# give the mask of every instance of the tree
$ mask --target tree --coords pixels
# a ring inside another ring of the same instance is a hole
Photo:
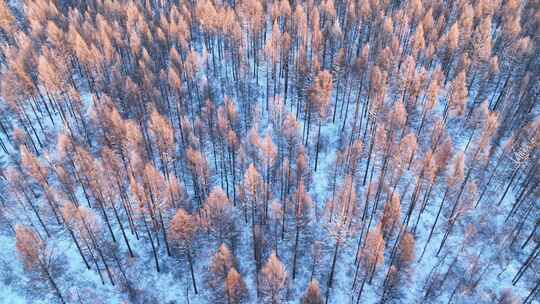
[[[285,267],[277,257],[273,251],[261,271],[260,287],[263,298],[262,298],[265,303],[270,303],[275,304],[280,303],[283,299],[285,289],[287,286],[287,281],[288,275]]]
[[[317,116],[318,120],[318,129],[316,145],[316,149],[315,164],[314,171],[318,170],[317,169],[318,159],[320,138],[321,128],[322,124],[328,116],[331,99],[332,85],[332,75],[327,71],[320,71],[315,78],[314,83],[310,90],[310,105],[311,109],[308,115],[308,123],[306,139],[306,146],[307,144],[307,140],[309,137],[309,128],[311,114],[311,110],[314,111]]]
[[[227,239],[234,251],[235,245],[236,232],[235,221],[236,221],[233,207],[223,190],[219,187],[214,187],[208,196],[201,213],[202,224],[216,237],[219,243],[223,243]]]
[[[359,303],[366,280],[371,284],[373,278],[378,267],[384,264],[384,246],[385,242],[382,235],[381,229],[381,225],[379,224],[367,233],[367,237],[366,235],[365,245],[360,252],[360,262],[363,266],[365,273],[359,290],[357,299],[356,303]]]
[[[3,32],[2,34],[6,36],[6,38],[9,38],[9,35],[12,34],[16,27],[14,23],[15,19],[5,1],[1,1],[0,4],[0,28]]]
[[[198,229],[195,216],[191,215],[181,208],[179,208],[171,221],[171,224],[169,230],[170,239],[175,242],[178,247],[187,258],[190,270],[193,287],[196,294],[198,293],[194,270],[194,263],[193,259],[194,251],[194,241],[196,237],[196,233]]]
[[[228,277],[231,270],[237,267],[235,258],[231,252],[226,245],[222,244],[218,249],[218,250],[212,257],[209,267],[210,272],[207,281],[207,283],[214,296],[215,301],[223,300],[225,295],[229,304],[231,301],[228,288]],[[238,283],[231,282],[233,285]]]
[[[273,250],[276,251],[276,255],[278,255],[278,246],[279,236],[280,230],[283,234],[284,228],[279,226],[283,224],[284,212],[282,204],[278,200],[274,200],[270,206],[270,222],[269,229],[272,236]]]
[[[205,199],[208,191],[209,185],[209,172],[208,163],[206,158],[204,154],[197,150],[190,147],[188,147],[186,151],[186,159],[192,176],[194,191],[196,197],[198,201],[200,206]]]
[[[173,159],[175,154],[174,131],[167,121],[158,113],[155,108],[151,113],[149,125],[150,133],[154,140],[154,145],[156,146],[164,173],[167,179],[169,180],[170,164]]]
[[[228,304],[237,304],[246,302],[248,299],[248,291],[246,285],[241,276],[234,267],[230,269],[226,279],[225,286],[227,292]]]
[[[343,181],[343,185],[334,199],[325,205],[327,221],[325,227],[332,238],[335,242],[331,267],[327,287],[328,285],[326,297],[328,300],[330,289],[332,288],[333,284],[335,270],[340,248],[351,236],[356,229],[358,210],[355,186],[351,175],[347,175]]]
[[[415,240],[413,234],[408,231],[401,240],[399,246],[398,269],[401,269],[410,267],[415,258]]]
[[[54,278],[58,269],[58,261],[55,252],[39,237],[37,233],[30,228],[20,225],[16,225],[15,229],[16,237],[16,248],[19,255],[18,256],[27,272],[35,274],[47,280],[56,295],[61,303],[66,303],[62,295],[61,291]]]
[[[394,193],[390,195],[390,198],[384,207],[383,215],[381,221],[383,237],[388,240],[392,238],[395,233],[396,228],[398,228],[398,223],[400,222],[401,214],[400,200],[397,194]]]
[[[90,209],[85,208],[81,206],[76,206],[70,202],[66,202],[62,209],[63,218],[65,219],[65,225],[72,230],[75,236],[74,239],[79,238],[82,242],[85,253],[90,257],[90,260],[95,266],[102,283],[105,284],[99,264],[100,260],[103,265],[107,275],[112,285],[115,286],[115,281],[111,270],[111,266],[106,257],[105,251],[108,246],[105,241],[102,228],[102,225],[95,213]],[[80,255],[84,257],[84,253]]]
[[[401,291],[409,278],[412,276],[412,270],[411,266],[415,258],[414,248],[415,244],[414,236],[410,232],[406,232],[401,239],[398,246],[397,258],[393,258],[390,262],[390,266],[386,275],[383,285],[383,292],[381,298],[383,302],[390,299],[397,299],[401,297]]]
[[[81,177],[80,179],[83,190],[87,194],[87,198],[90,208],[91,206],[90,201],[90,197],[97,203],[110,234],[113,241],[116,242],[116,238],[107,212],[104,194],[104,182],[99,173],[100,166],[96,159],[84,148],[77,146],[75,148],[74,161],[75,167]]]
[[[58,213],[58,207],[55,199],[54,199],[49,195],[47,195],[50,190],[50,187],[48,181],[48,169],[45,165],[41,164],[39,160],[27,150],[25,146],[20,146],[21,158],[21,163],[23,168],[26,173],[36,181],[44,193],[47,202],[58,224],[61,224],[60,219]]]
[[[298,186],[298,188],[295,194],[293,194],[294,199],[295,209],[294,213],[295,223],[295,239],[294,246],[293,261],[292,280],[294,280],[296,275],[297,254],[298,250],[300,234],[301,230],[309,223],[310,217],[310,210],[313,203],[311,198],[307,192],[306,192],[303,180],[301,180]]]
[[[323,300],[320,293],[319,283],[315,280],[311,280],[313,281],[310,281],[306,290],[301,300],[302,304],[322,304]]]
[[[263,187],[263,181],[260,175],[254,165],[250,164],[244,175],[244,182],[243,189],[245,197],[244,201],[244,215],[247,224],[247,208],[250,206],[252,243],[255,263],[255,268],[257,277],[256,280],[258,282],[259,271],[261,266],[261,256],[262,249],[260,245],[261,239],[259,239],[260,235],[257,232],[262,222],[263,215],[261,211],[257,212],[261,203],[261,190]]]
[[[9,168],[6,173],[8,185],[14,201],[19,203],[22,207],[24,214],[30,218],[26,213],[28,212],[25,206],[23,205],[27,204],[30,208],[37,219],[40,225],[47,236],[50,237],[49,229],[46,224],[43,217],[42,213],[40,213],[37,204],[30,199],[29,188],[27,182],[17,170],[13,168]],[[36,230],[35,232],[39,234]]]
[[[264,220],[266,221],[268,214],[268,206],[272,189],[271,188],[271,182],[270,184],[271,176],[271,168],[275,162],[277,153],[277,149],[272,140],[271,136],[268,133],[263,139],[260,146],[263,162],[264,169],[265,173],[265,178],[264,201]]]
[[[224,280],[228,274],[229,270],[237,266],[234,256],[225,244],[221,244],[217,252],[213,255],[209,269],[213,274],[217,276],[222,280]]]
[[[433,234],[436,225],[442,210],[445,202],[450,193],[464,178],[464,153],[460,152],[455,156],[451,167],[449,170],[446,182],[447,186],[442,199],[440,203],[438,211],[425,244],[420,258],[421,260],[429,243]]]
[[[155,224],[155,220],[153,217],[153,213],[149,212],[151,211],[153,212],[153,208],[149,208],[150,204],[150,201],[142,185],[131,175],[130,176],[129,180],[131,191],[137,203],[136,216],[140,219],[142,219],[147,236],[150,242],[154,258],[157,273],[160,271],[159,261],[157,247],[152,236],[149,224],[147,220],[147,212],[150,216],[150,224]],[[156,239],[157,242],[157,236]]]
[[[467,103],[468,93],[466,82],[466,73],[463,69],[451,82],[447,104],[445,106],[443,116],[445,122],[449,114],[459,117],[464,114],[465,107]]]

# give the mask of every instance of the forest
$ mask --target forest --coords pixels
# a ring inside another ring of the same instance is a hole
[[[0,0],[0,303],[118,304],[287,303],[318,304],[420,303],[531,304],[540,302],[540,0]]]

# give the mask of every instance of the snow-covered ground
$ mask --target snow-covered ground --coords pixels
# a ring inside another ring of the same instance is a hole
[[[532,267],[523,279],[514,287],[512,281],[531,249],[531,244],[524,250],[508,250],[507,239],[501,239],[508,227],[505,218],[516,199],[514,191],[509,191],[501,205],[496,205],[506,185],[512,164],[507,162],[499,169],[501,173],[488,189],[479,207],[467,209],[454,228],[442,252],[437,257],[436,253],[448,221],[450,204],[454,202],[455,195],[448,200],[423,258],[419,259],[443,197],[446,171],[441,172],[414,235],[416,243],[415,250],[416,260],[412,263],[410,273],[402,282],[403,286],[396,303],[496,303],[503,290],[511,288],[513,294],[522,299],[528,294],[534,282],[529,279],[539,267]],[[144,234],[138,239],[128,230],[127,236],[135,254],[134,258],[129,257],[121,236],[121,229],[114,221],[113,230],[117,238],[118,254],[123,267],[115,268],[114,277],[127,276],[130,282],[131,291],[120,285],[112,286],[102,268],[103,283],[94,266],[88,271],[68,233],[49,219],[47,223],[55,228],[47,242],[59,258],[58,283],[68,303],[130,303],[129,293],[143,295],[141,303],[212,303],[211,292],[205,285],[209,261],[219,245],[215,240],[203,233],[196,239],[195,274],[199,295],[194,292],[186,258],[174,254],[169,258],[162,243],[159,250],[160,273],[156,272],[151,248]],[[343,134],[349,134],[351,127],[346,125],[345,132],[341,131],[342,121],[339,112],[335,123],[328,121],[323,124],[321,134],[321,147],[317,172],[312,172],[311,183],[308,188],[315,205],[308,228],[302,231],[297,277],[289,280],[283,303],[297,303],[311,280],[312,242],[317,241],[322,244],[322,258],[315,269],[313,278],[319,280],[322,295],[326,294],[335,241],[325,228],[325,205],[330,198],[331,173],[340,144],[339,139]],[[57,299],[44,282],[28,276],[17,256],[13,231],[5,224],[0,232],[0,304],[34,303],[38,304],[53,303]],[[352,288],[356,270],[355,257],[361,231],[355,230],[341,246],[337,261],[333,287],[329,293],[328,303],[357,303],[358,286]],[[238,246],[235,253],[239,263],[239,271],[247,284],[250,296],[249,303],[259,303],[255,286],[255,263],[253,256],[250,225],[243,221],[242,211],[239,206],[236,211],[239,224]],[[365,286],[359,303],[380,303],[385,276],[389,268],[390,252],[396,239],[387,240],[384,264],[378,268],[372,283]],[[283,240],[278,242],[278,255],[290,275],[295,237],[292,218],[287,218],[287,231]],[[411,200],[416,172],[411,169],[405,170],[396,191],[401,195],[401,218],[405,216]],[[260,65],[258,84],[253,80],[247,84],[255,90],[253,103],[263,108],[269,89],[265,77],[268,67],[264,63]],[[359,209],[364,207],[368,187],[361,183],[366,167],[369,142],[365,142],[355,184]],[[453,158],[458,151],[465,149],[469,135],[460,123],[450,122],[448,126],[450,136],[454,144]],[[47,118],[42,120],[46,131],[45,145],[54,160],[57,136],[61,129],[60,123],[52,125]],[[232,99],[237,100],[240,96],[234,96],[233,84],[224,83],[209,75],[199,75],[200,81],[215,84],[216,100],[223,98],[219,92],[231,91]],[[317,124],[312,122],[308,143],[309,167],[314,167]],[[280,126],[272,126],[267,111],[262,111],[258,131],[260,135],[271,134]],[[5,208],[10,223],[31,223],[21,215],[17,213],[17,207],[11,206]],[[382,193],[371,229],[378,222],[388,195]],[[453,296],[454,289],[465,284],[464,277],[478,279],[476,288],[462,288]],[[374,180],[378,178],[382,165],[380,156],[373,156],[370,165],[375,165]],[[426,152],[428,139],[421,137],[417,154],[419,160]],[[86,115],[92,107],[92,100],[88,92],[82,92]],[[450,268],[451,274],[445,278],[442,286],[429,283],[433,277],[441,278]],[[424,299],[427,285],[434,288],[435,298]],[[470,236],[472,241],[463,241],[472,224],[478,229]],[[414,225],[419,212],[416,205],[408,228]],[[300,139],[306,122],[301,112],[299,134]],[[354,103],[352,95],[347,119],[352,120]],[[219,173],[210,177],[212,185],[219,185]],[[427,189],[423,184],[418,202],[422,201]],[[263,253],[265,261],[269,254],[270,239]],[[433,128],[433,120],[425,126],[424,133]],[[17,158],[19,153],[9,146],[12,157]],[[206,150],[210,167],[213,167],[210,152]],[[8,190],[0,195],[10,201]],[[471,178],[478,180],[478,167]],[[439,103],[436,112],[442,112],[443,103]],[[0,152],[0,157],[7,161],[10,157]],[[466,157],[466,172],[472,165]],[[244,134],[240,134],[245,145],[249,145]],[[85,201],[81,189],[76,195]],[[279,86],[284,87],[283,79],[278,77]],[[418,127],[418,121],[413,121],[410,126]],[[104,234],[108,233],[104,225],[100,222]],[[343,177],[339,177],[338,188],[343,182]],[[486,171],[494,170],[491,162]],[[187,189],[192,199],[194,191]],[[120,268],[125,270],[125,274],[118,273]]]

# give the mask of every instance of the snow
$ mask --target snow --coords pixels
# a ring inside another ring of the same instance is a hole
[[[184,302],[187,296],[191,303],[205,303],[207,299],[202,277],[205,272],[205,265],[212,253],[210,247],[199,249],[199,260],[204,262],[195,263],[198,284],[202,293],[194,296],[185,260],[180,261],[173,257],[167,257],[163,250],[160,254],[160,261],[163,271],[158,275],[155,271],[150,249],[128,232],[129,239],[137,256],[130,266],[132,274],[136,279],[134,283],[136,288],[144,288],[162,303]],[[102,285],[96,272],[85,268],[76,249],[67,235],[60,234],[51,241],[65,257],[67,270],[59,284],[72,296],[84,294],[84,290],[94,290],[93,296],[109,303],[118,303],[128,300],[125,294],[109,284],[107,276],[103,273],[106,284]],[[320,168],[314,173],[310,193],[315,198],[318,217],[317,221],[322,221],[321,216],[324,210],[324,205],[329,196],[328,187],[330,182],[328,173],[333,165],[341,124],[328,122],[323,125],[321,138],[329,141],[322,148],[319,157]],[[351,284],[355,269],[354,259],[357,241],[356,236],[346,242],[340,251],[334,280],[335,285],[330,294],[331,303],[347,303],[356,298],[357,290],[351,290]],[[24,274],[19,264],[11,261],[15,255],[13,236],[3,235],[0,241],[2,245],[2,259],[11,266],[3,271],[18,279],[4,279],[0,284],[2,303],[29,303],[25,297]],[[435,255],[435,250],[442,237],[440,229],[436,229],[432,240],[422,261],[413,265],[414,273],[413,280],[407,283],[410,288],[402,300],[406,302],[415,302],[422,298],[424,283],[431,270],[439,260]],[[249,229],[243,229],[238,255],[242,273],[251,293],[250,298],[254,304],[256,298],[254,283],[254,264],[251,254]],[[437,187],[434,192],[417,230],[416,240],[417,257],[425,241],[440,201],[442,190]],[[316,269],[316,278],[320,280],[321,292],[325,291],[331,256],[334,243],[319,226],[315,228],[313,237],[322,240],[325,246],[325,258]],[[496,266],[481,284],[482,288],[499,290],[511,286],[512,277],[520,266],[514,259],[509,267],[499,276],[494,275],[500,270]],[[289,302],[294,303],[303,292],[309,281],[309,267],[311,260],[309,255],[306,251],[300,255],[299,274],[288,295]],[[361,303],[375,303],[379,301],[381,290],[380,284],[387,270],[387,264],[378,271],[373,284],[366,284],[362,296]],[[291,242],[293,232],[290,228],[286,235],[286,242],[280,242],[279,247],[280,257],[288,268],[292,265]],[[459,248],[462,226],[457,224],[445,248]],[[501,229],[503,213],[496,213],[494,208],[493,219]],[[32,303],[48,303],[52,298],[50,294],[40,299],[32,299]],[[363,205],[366,188],[361,186],[358,190],[360,205]],[[518,294],[526,294],[527,290],[522,284],[513,290]],[[508,206],[515,198],[510,194],[506,197],[503,207]],[[314,146],[315,135],[312,131],[309,146]],[[120,230],[116,226],[115,231],[120,245],[123,241],[119,238]],[[403,189],[408,178],[404,178],[398,189]],[[464,141],[459,140],[455,148],[464,147]],[[90,100],[89,95],[84,95],[83,99],[89,106]],[[314,166],[314,155],[310,154],[310,167]],[[438,224],[438,228],[447,220],[442,216]],[[365,162],[361,162],[360,173],[365,171]],[[272,128],[267,124],[262,124],[261,130]],[[479,210],[471,210],[473,215],[479,215]],[[373,163],[378,166],[379,159],[372,159]],[[447,299],[443,296],[438,299],[442,303]],[[444,262],[439,269],[443,269],[447,266]],[[51,130],[58,130],[50,126],[45,126]],[[475,248],[472,252],[477,252],[479,248]],[[402,211],[409,206],[402,206]],[[304,128],[302,121],[300,129]],[[485,199],[483,204],[489,203]]]
[[[208,262],[217,247],[214,241],[202,237],[195,264],[195,272],[200,294],[194,295],[187,263],[183,258],[167,257],[162,244],[160,251],[160,264],[162,272],[156,273],[148,240],[138,240],[128,231],[128,237],[136,256],[127,267],[135,289],[143,289],[160,303],[185,303],[188,297],[190,303],[207,303],[210,299],[203,280]],[[323,242],[324,257],[315,271],[323,295],[326,290],[334,243],[322,227],[324,207],[329,195],[328,188],[331,181],[329,173],[334,165],[341,128],[340,119],[334,124],[327,122],[322,126],[321,139],[326,141],[321,149],[318,170],[313,174],[310,192],[316,203],[317,224],[301,237],[305,241],[311,237]],[[94,302],[119,303],[129,300],[124,292],[110,284],[104,271],[105,286],[101,282],[93,264],[91,270],[86,269],[73,243],[66,233],[57,233],[49,242],[57,251],[65,256],[65,272],[59,281],[60,289],[66,290],[71,300],[76,301],[77,295],[87,298],[85,292],[91,290],[90,296]],[[13,235],[6,231],[0,237],[0,260],[1,264],[0,303],[50,303],[54,297],[50,292],[38,298],[31,295],[32,287],[17,259]],[[447,250],[455,252],[460,247],[465,225],[461,221],[457,223],[440,257],[434,256],[443,236],[441,227],[446,224],[448,214],[442,214],[423,260],[413,263],[413,275],[407,283],[407,291],[400,300],[404,303],[421,303],[423,296],[425,283],[433,267],[439,263]],[[355,258],[358,232],[341,247],[337,264],[333,287],[330,294],[330,303],[349,303],[355,301],[358,290],[351,290],[355,269]],[[467,217],[477,220],[489,209],[485,222],[499,232],[505,228],[504,218],[515,199],[511,190],[500,207],[494,206],[505,184],[500,182],[498,187],[492,187],[481,204],[487,208],[467,210]],[[521,265],[519,259],[513,259],[503,272],[502,265],[494,264],[477,289],[491,291],[498,295],[503,288],[512,287],[516,295],[522,296],[528,294],[527,284],[522,282],[516,286],[512,286],[512,278]],[[251,303],[256,303],[255,286],[255,266],[251,244],[251,232],[241,219],[241,233],[237,255],[241,272],[250,292]],[[420,255],[444,192],[443,186],[436,186],[429,200],[429,204],[421,219],[416,235],[416,257]],[[288,292],[287,303],[296,303],[310,280],[311,255],[305,247],[300,254],[298,276]],[[376,303],[380,301],[383,280],[389,265],[385,263],[377,272],[372,284],[365,284],[360,303]],[[498,254],[494,239],[472,245],[463,252],[463,256],[487,252],[481,256],[481,264],[486,265]],[[288,228],[284,241],[278,244],[279,257],[289,271],[292,264],[292,242],[294,235],[293,228]],[[460,126],[451,126],[450,131],[455,144],[455,151],[465,148],[467,136],[461,134]],[[446,303],[457,280],[448,278],[442,296],[438,298],[436,303]],[[54,148],[55,136],[59,132],[60,124],[53,126],[46,118],[44,127],[50,131],[49,147]],[[113,226],[122,258],[128,258],[119,227]],[[407,170],[398,188],[400,194],[407,186],[413,173]],[[260,80],[258,87],[260,94],[256,103],[266,100],[265,80]],[[364,206],[366,187],[360,185],[357,190],[359,205]],[[265,130],[273,130],[268,119],[263,113],[264,120],[260,126],[260,134],[266,134]],[[316,138],[316,125],[312,124],[308,146],[314,147]],[[449,255],[439,267],[440,271],[445,271],[453,257]],[[407,208],[412,190],[408,189],[406,197],[401,200],[408,203],[402,206],[402,214]],[[89,93],[81,96],[88,110],[92,102]],[[375,158],[371,162],[376,166],[375,177],[380,169],[380,160]],[[309,153],[310,169],[314,166],[315,154]],[[363,175],[366,163],[362,160],[359,170]],[[266,68],[263,64],[260,73],[262,79]],[[386,250],[385,262],[389,260],[389,250]],[[493,300],[486,294],[485,304]],[[379,209],[384,203],[384,198],[380,198]],[[300,120],[300,131],[306,122]],[[364,142],[364,155],[369,143]],[[416,221],[416,210],[411,221]],[[386,246],[395,244],[393,239]]]
[[[202,293],[194,296],[185,260],[180,261],[173,257],[167,257],[163,250],[160,255],[160,263],[163,269],[162,273],[156,274],[150,249],[128,232],[129,240],[137,256],[130,267],[132,274],[136,279],[134,283],[136,288],[144,288],[162,303],[184,302],[187,296],[191,303],[205,303],[207,299],[202,277],[205,272],[205,262],[195,264],[198,284]],[[60,234],[51,241],[65,256],[67,270],[60,282],[61,288],[66,290],[75,299],[77,294],[84,296],[84,290],[94,290],[93,296],[109,303],[118,303],[128,300],[125,294],[110,285],[104,272],[103,274],[106,284],[102,285],[95,270],[87,270],[73,244],[67,235]],[[328,173],[333,165],[340,132],[340,123],[327,122],[323,125],[321,138],[329,141],[322,148],[319,157],[319,169],[313,174],[310,192],[315,199],[318,217],[317,221],[324,221],[321,217],[329,194],[328,187],[330,182]],[[356,298],[357,289],[351,291],[351,284],[355,269],[354,258],[358,241],[356,236],[346,242],[340,251],[334,280],[335,284],[330,294],[331,303],[347,303]],[[430,271],[439,260],[435,255],[435,250],[442,237],[440,229],[436,229],[432,240],[422,261],[413,265],[414,273],[413,280],[407,283],[410,288],[402,300],[408,302],[414,302],[420,300],[424,291],[422,287]],[[0,284],[3,303],[28,303],[25,297],[24,274],[19,264],[11,262],[11,267],[6,271],[21,281],[17,284],[3,280]],[[249,229],[243,229],[238,256],[244,278],[251,293],[250,297],[253,303],[256,299],[254,283],[254,264],[251,253]],[[440,201],[442,190],[437,187],[420,222],[416,240],[417,257],[426,239]],[[316,268],[316,277],[320,280],[321,292],[325,291],[334,242],[325,233],[324,229],[316,226],[312,236],[324,242],[325,260]],[[302,253],[298,263],[299,275],[288,294],[289,303],[294,303],[303,292],[309,281],[309,267],[311,260],[308,253]],[[520,266],[515,259],[500,276],[495,276],[499,268],[495,267],[481,284],[483,288],[500,289],[511,286],[512,276]],[[361,303],[375,303],[379,301],[381,290],[380,284],[387,270],[387,265],[378,271],[373,284],[366,284],[362,296]],[[279,247],[280,257],[288,268],[292,265],[291,242],[293,232],[290,228],[286,235],[286,242],[280,242]],[[15,255],[13,236],[3,235],[1,241],[4,262]],[[459,247],[460,237],[463,233],[461,225],[457,225],[445,247],[453,249]],[[208,261],[212,251],[207,247],[199,251],[199,261]],[[363,205],[366,188],[361,186],[359,190],[359,204]],[[42,299],[32,299],[32,303],[48,303],[51,298],[50,294]],[[513,290],[518,294],[526,294],[527,289],[522,285]],[[501,213],[495,213],[494,218],[500,227],[503,220]],[[502,206],[509,206],[514,198],[510,193]],[[90,105],[90,95],[83,95],[86,104]],[[315,138],[312,131],[309,144],[313,147]],[[121,244],[120,230],[115,226],[115,232]],[[403,189],[408,178],[403,178],[399,188]],[[314,166],[314,155],[310,154],[310,167]],[[360,173],[365,171],[365,162],[361,162]],[[441,216],[438,227],[446,221],[445,217]],[[262,124],[261,129],[271,129],[270,125]],[[457,142],[457,147],[464,147],[463,140]],[[378,166],[379,159],[372,159],[373,163]],[[444,296],[439,298],[440,303],[446,301]],[[443,263],[440,269],[444,269],[447,263]],[[300,129],[304,128],[302,120]],[[408,206],[402,206],[402,211]],[[45,126],[53,130],[52,126]]]

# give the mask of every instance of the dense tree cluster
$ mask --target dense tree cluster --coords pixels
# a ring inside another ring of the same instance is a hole
[[[47,298],[46,302],[83,303],[93,300],[139,303],[339,303],[533,303],[540,300],[540,16],[539,1],[509,0],[191,0],[90,0],[0,0],[0,234],[3,245],[0,262],[18,256],[21,267],[0,268],[1,272],[36,283],[37,289],[26,287],[25,296]]]

